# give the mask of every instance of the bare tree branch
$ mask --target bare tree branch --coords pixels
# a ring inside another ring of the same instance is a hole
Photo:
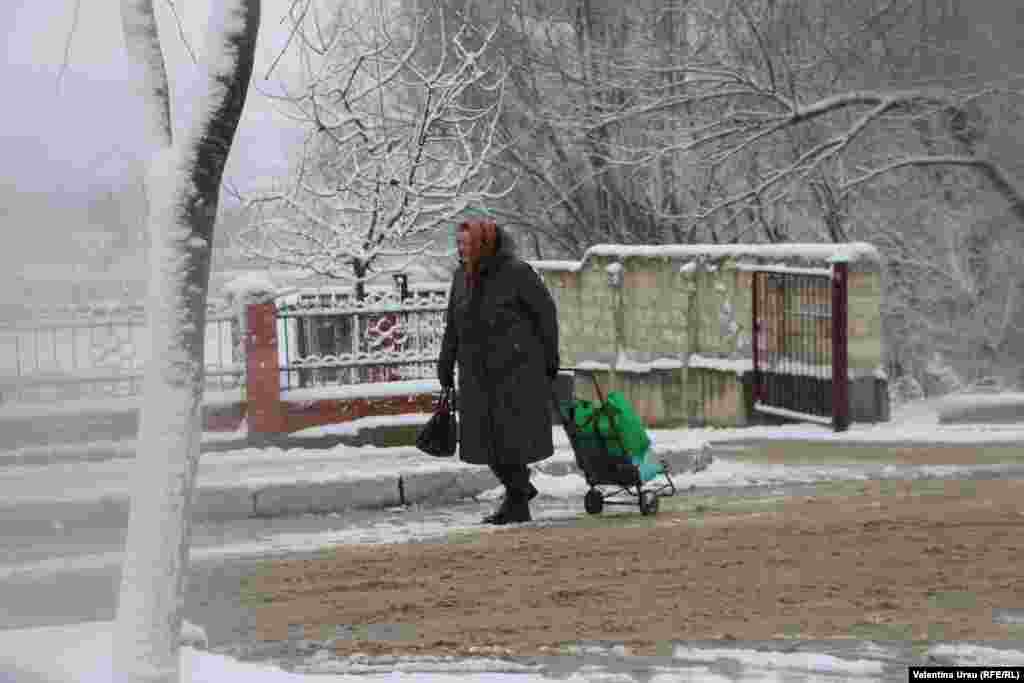
[[[405,260],[424,256],[422,243],[453,222],[470,206],[484,206],[509,194],[512,184],[500,190],[486,172],[498,148],[495,137],[503,105],[508,70],[500,61],[488,63],[497,29],[480,32],[465,24],[450,32],[440,7],[435,12],[384,21],[365,18],[344,28],[348,49],[329,48],[320,64],[310,58],[302,91],[280,97],[309,130],[308,144],[288,191],[258,194],[249,198],[250,206],[260,205],[269,218],[256,223],[242,238],[247,253],[267,261],[354,282],[359,293],[364,283],[381,272],[390,272],[389,258],[402,253]],[[319,29],[305,25],[296,35]]]
[[[174,0],[165,0],[170,10],[175,21],[179,36],[191,59],[194,64],[198,64],[198,60],[192,47],[188,40],[184,30],[184,27],[176,7]]]
[[[64,76],[70,64],[70,56],[73,38],[77,30],[81,6],[81,0],[74,0],[72,20],[72,23],[66,38],[63,57],[61,67],[58,73],[56,84],[57,91],[60,92]]]
[[[965,166],[975,168],[990,181],[996,191],[1003,196],[1018,219],[1024,222],[1024,192],[1016,181],[1000,166],[989,159],[974,157],[944,156],[920,156],[905,158],[875,169],[845,183],[841,187],[840,197],[844,197],[857,188],[895,170],[908,167],[936,165],[947,166]]]
[[[273,73],[280,61],[287,52],[293,41],[306,19],[312,0],[292,0],[287,15],[281,19],[282,24],[290,17],[294,17],[292,21],[292,28],[281,50],[269,66],[264,78],[269,79]],[[295,9],[302,2],[304,5],[301,12],[298,17],[294,16]]]

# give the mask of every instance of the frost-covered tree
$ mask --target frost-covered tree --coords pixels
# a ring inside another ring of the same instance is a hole
[[[1011,70],[1024,54],[1015,39],[1014,9],[992,2],[964,3],[953,0],[688,0],[681,2],[590,0],[481,2],[502,20],[498,41],[511,66],[499,164],[520,176],[515,191],[494,207],[502,220],[538,237],[549,248],[577,258],[593,243],[843,242],[863,239],[877,244],[887,261],[886,329],[896,362],[921,379],[932,350],[939,350],[965,377],[1024,362],[1024,287],[1017,264],[1024,262],[1019,227],[1024,218],[1024,170],[1021,140],[1022,76]],[[446,0],[453,6],[467,6],[466,0]]]
[[[180,137],[173,136],[168,78],[152,0],[121,0],[122,30],[129,53],[139,67],[139,91],[145,110],[151,165],[147,185],[151,269],[146,304],[151,359],[146,365],[130,516],[116,624],[113,680],[119,683],[179,683],[179,637],[182,622],[183,584],[189,563],[190,511],[200,453],[201,413],[203,391],[205,318],[214,228],[224,168],[244,106],[253,67],[261,0],[219,0],[212,5],[202,66],[206,73],[203,97],[188,109],[192,114]]]
[[[449,227],[468,208],[484,206],[503,195],[486,170],[494,148],[495,128],[501,111],[507,71],[491,52],[494,30],[484,32],[438,7],[409,11],[380,4],[339,8],[324,21],[313,2],[295,13],[294,43],[300,47],[304,83],[279,95],[284,108],[309,131],[298,165],[283,189],[247,198],[256,211],[252,227],[238,240],[243,251],[259,260],[354,284],[360,299],[369,280],[406,270],[413,262],[442,255],[435,250],[439,230]]]

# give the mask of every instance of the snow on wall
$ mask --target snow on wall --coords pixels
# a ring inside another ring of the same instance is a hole
[[[527,263],[537,270],[566,271],[579,271],[583,262],[568,260],[527,260]]]
[[[823,263],[843,260],[853,263],[865,262],[878,264],[882,262],[880,255],[873,245],[861,242],[841,244],[822,243],[818,244],[797,243],[775,244],[687,245],[620,245],[608,244],[596,245],[587,249],[581,261],[557,260],[529,262],[536,268],[544,270],[579,272],[591,256],[616,257],[634,257],[688,259],[758,258]]]
[[[752,358],[738,358],[718,357],[694,353],[684,360],[680,358],[664,357],[648,361],[637,361],[631,359],[621,351],[614,363],[598,361],[581,361],[573,367],[583,371],[612,371],[634,373],[647,373],[659,370],[669,370],[685,368],[711,370],[731,373],[742,376],[753,371]],[[761,365],[762,371],[831,379],[831,366],[817,365],[787,361],[775,367],[766,362]],[[850,381],[869,376],[882,379],[886,378],[883,370],[879,367],[870,372],[851,368],[848,373]]]

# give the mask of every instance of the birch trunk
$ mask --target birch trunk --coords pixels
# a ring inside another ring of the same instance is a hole
[[[121,683],[176,683],[180,680],[179,641],[190,538],[190,512],[199,457],[204,369],[204,333],[213,233],[222,175],[245,101],[252,72],[261,0],[220,0],[211,18],[206,54],[207,84],[204,100],[190,109],[195,113],[181,141],[172,140],[168,85],[152,0],[121,0],[123,31],[130,54],[144,67],[141,93],[145,102],[153,159],[146,185],[150,199],[147,226],[151,239],[149,292],[146,306],[151,355],[146,368],[131,507],[114,642],[114,681]]]

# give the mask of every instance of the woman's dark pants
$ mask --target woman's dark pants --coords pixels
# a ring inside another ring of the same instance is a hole
[[[490,469],[504,486],[506,490],[506,495],[511,502],[524,502],[533,497],[534,488],[530,483],[529,468],[524,464],[491,464]]]

